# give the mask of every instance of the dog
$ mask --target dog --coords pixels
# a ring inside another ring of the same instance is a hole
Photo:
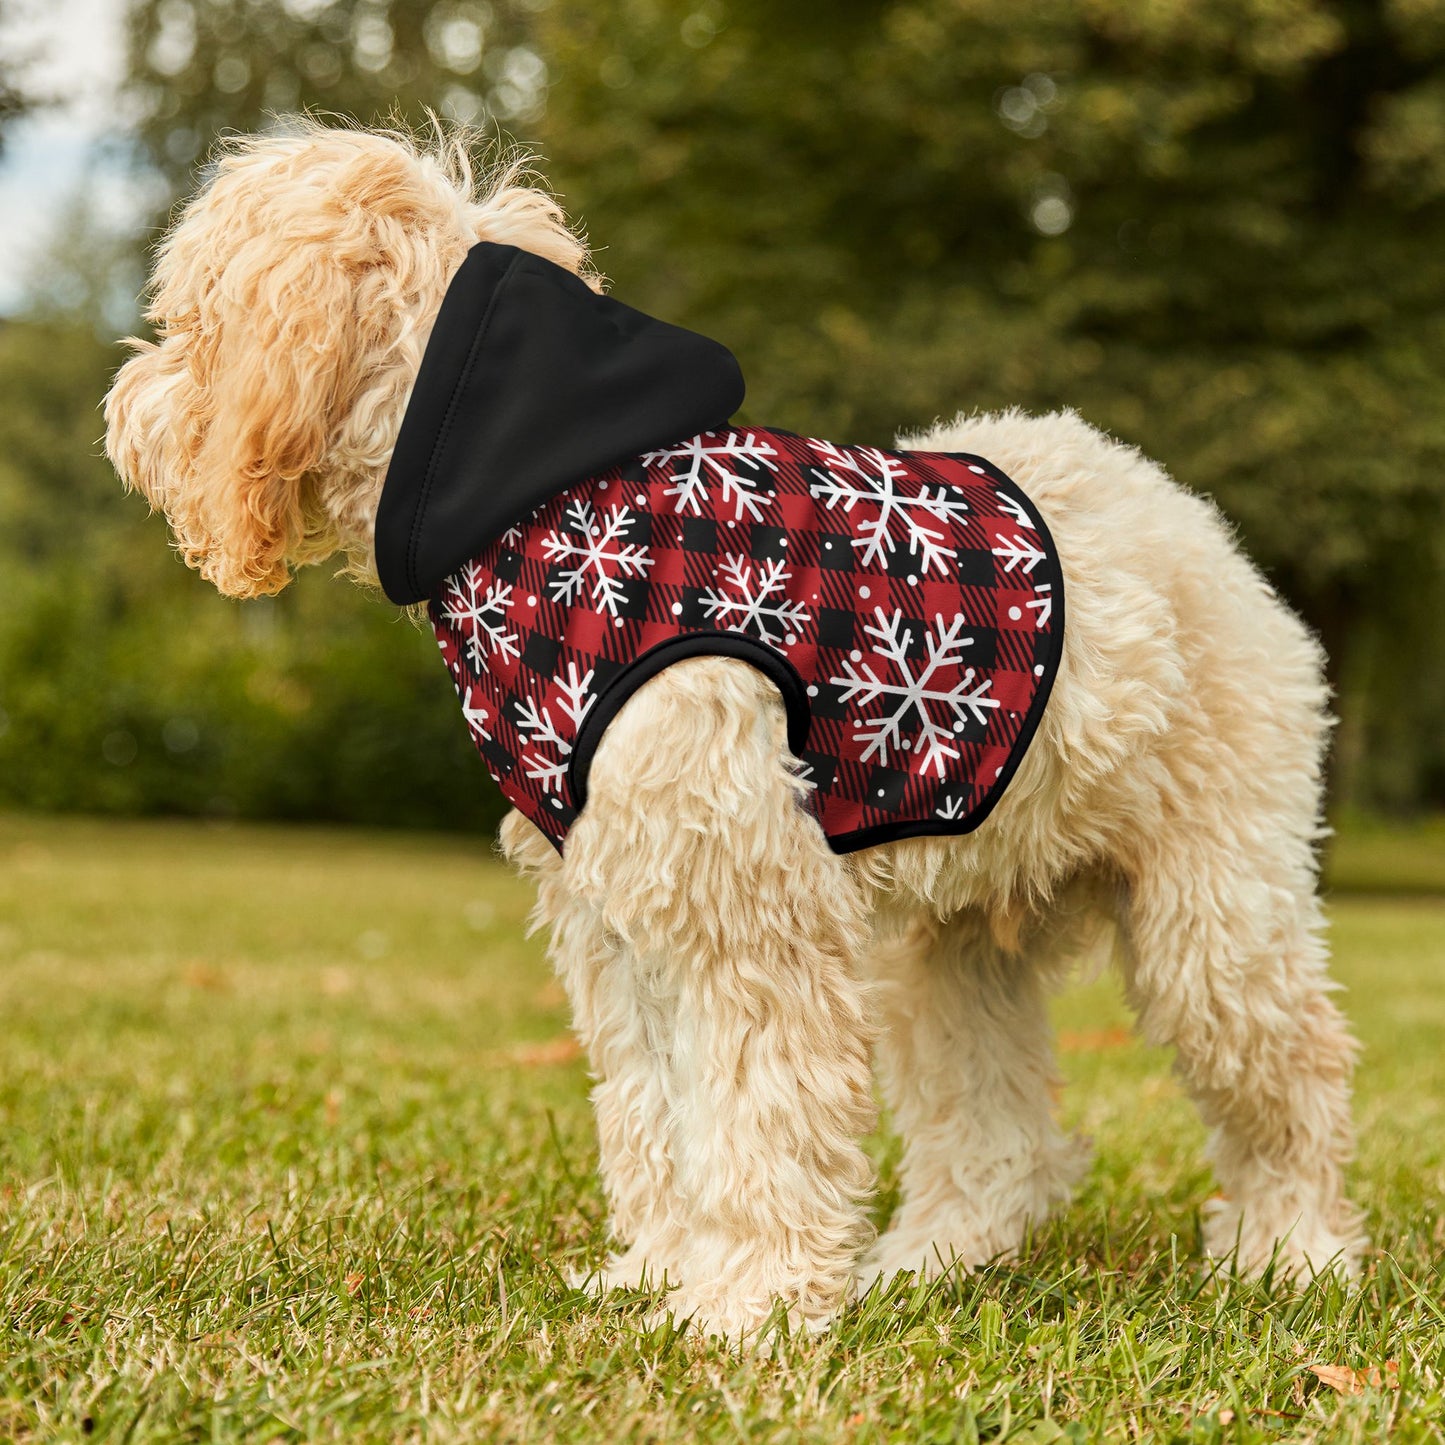
[[[1328,701],[1318,644],[1241,553],[1217,511],[1139,454],[1065,412],[1035,417],[1015,411],[966,416],[900,440],[897,458],[986,458],[1048,526],[1067,603],[1050,692],[992,810],[971,829],[870,837],[852,850],[830,847],[778,678],[743,655],[679,655],[628,691],[593,741],[582,806],[550,833],[514,810],[500,832],[505,856],[534,878],[553,958],[589,1059],[613,1252],[590,1277],[594,1287],[665,1285],[664,1312],[729,1341],[758,1336],[780,1305],[795,1328],[823,1329],[858,1290],[901,1273],[973,1268],[1015,1253],[1029,1227],[1066,1201],[1086,1166],[1086,1149],[1055,1123],[1048,995],[1073,964],[1110,937],[1143,1038],[1175,1049],[1178,1073],[1207,1122],[1222,1197],[1205,1213],[1204,1246],[1248,1274],[1354,1273],[1366,1242],[1341,1178],[1352,1149],[1350,1083],[1355,1047],[1332,998],[1316,877]],[[449,291],[477,248],[545,275],[579,308],[607,304],[583,240],[519,166],[478,178],[463,142],[301,123],[286,132],[230,141],[159,247],[149,296],[155,341],[136,341],[106,400],[107,451],[122,480],[166,515],[182,558],[228,597],[276,593],[298,567],[336,557],[358,582],[378,586],[378,537],[405,538],[382,496]],[[897,1214],[877,1239],[868,1220],[874,1060],[903,1149]],[[523,522],[562,545],[565,521],[544,486]],[[417,529],[455,553],[456,510]],[[526,338],[525,290],[512,289],[513,331]],[[450,658],[460,694],[484,675]],[[517,393],[503,353],[487,364]]]

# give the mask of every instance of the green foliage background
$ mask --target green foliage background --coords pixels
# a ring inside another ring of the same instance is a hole
[[[215,134],[301,106],[418,123],[426,105],[540,148],[549,180],[590,235],[618,295],[729,343],[749,376],[748,418],[874,443],[963,408],[1070,406],[1163,461],[1180,480],[1215,497],[1280,588],[1325,638],[1339,695],[1336,802],[1394,810],[1445,804],[1445,160],[1445,5],[1438,0],[789,0],[611,0],[394,0],[144,0],[133,11],[128,164],[183,195]],[[0,624],[0,799],[42,807],[219,812],[464,825],[494,819],[499,803],[469,749],[427,638],[345,585],[312,575],[271,604],[226,604],[183,571],[96,454],[97,402],[118,355],[93,332],[104,265],[83,247],[55,259],[61,300],[0,332],[0,565],[10,580]]]

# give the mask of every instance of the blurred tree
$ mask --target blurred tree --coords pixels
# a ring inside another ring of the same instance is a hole
[[[420,122],[426,105],[455,120],[510,126],[548,148],[549,172],[624,299],[725,339],[744,361],[752,417],[854,440],[882,440],[962,408],[1070,405],[1162,460],[1184,482],[1216,497],[1283,590],[1325,636],[1342,696],[1343,795],[1365,801],[1445,800],[1445,663],[1438,626],[1445,544],[1445,8],[1436,0],[796,0],[331,0],[139,0],[132,12],[129,98],[141,159],[180,195],[218,131],[268,125],[267,113],[307,106],[375,121]],[[95,420],[96,363],[60,333],[4,333],[19,404],[0,423],[0,459],[14,431],[35,468],[0,470],[0,530],[59,560],[68,545],[118,555],[100,590],[56,561],[0,627],[0,704],[11,709],[10,759],[28,758],[47,727],[70,727],[87,782],[70,785],[55,747],[50,795],[80,796],[99,778],[116,806],[202,806],[171,781],[192,765],[245,811],[373,817],[368,785],[411,818],[455,819],[474,804],[455,787],[463,743],[425,645],[368,600],[312,577],[261,609],[221,603],[168,557],[131,502],[112,533],[113,480],[45,470]],[[66,677],[109,690],[88,721],[56,702],[15,701],[24,663],[65,635]],[[24,441],[31,391],[51,376],[56,397],[90,387],[83,414]],[[201,736],[221,740],[144,768],[169,720],[207,698]],[[42,485],[71,500],[61,508],[18,492]]]
[[[541,114],[547,91],[547,67],[527,42],[530,17],[546,0],[246,0],[142,0],[131,12],[129,93],[139,112],[138,137],[146,158],[181,194],[216,136],[228,130],[255,130],[275,115],[305,109],[346,116],[374,125],[396,120],[415,126],[429,106],[451,122],[530,124]]]
[[[11,0],[0,0],[0,35],[5,35],[5,43],[0,46],[0,155],[3,155],[6,133],[13,122],[32,108],[36,100],[24,82],[24,72],[30,59],[23,48],[15,45],[8,34],[15,21],[18,8]]]
[[[280,598],[245,605],[227,601],[184,567],[168,547],[164,523],[123,493],[100,448],[99,403],[116,357],[84,318],[50,316],[0,322],[0,576],[5,579],[5,606],[0,611],[0,805],[137,813],[171,812],[478,828],[495,825],[503,807],[456,719],[453,692],[428,637],[378,603],[314,570]]]
[[[78,556],[91,557],[128,544],[127,525],[137,520],[134,509],[126,506],[97,441],[103,425],[96,407],[108,384],[114,354],[85,327],[10,320],[0,327],[0,395],[4,395],[4,445],[0,449],[0,557],[47,572]]]
[[[118,357],[92,334],[96,317],[113,312],[113,282],[126,271],[103,228],[78,206],[33,286],[29,316],[0,330],[0,550],[9,591],[0,626],[0,803],[137,812],[173,811],[473,827],[495,824],[502,806],[456,720],[454,701],[429,639],[372,599],[313,572],[277,600],[240,605],[218,598],[167,551],[163,525],[122,493],[99,450],[99,402]],[[135,118],[133,141],[143,183],[159,182],[157,209],[191,189],[198,165],[219,132],[264,127],[274,112],[313,106],[377,123],[423,124],[427,105],[454,121],[525,120],[541,111],[546,69],[524,42],[529,0],[505,8],[477,0],[387,4],[288,0],[145,0],[132,8],[126,104]]]
[[[1403,605],[1445,562],[1445,10],[1434,0],[1029,0],[803,0],[782,8],[756,0],[622,0],[606,7],[564,0],[541,17],[538,41],[554,82],[543,127],[554,181],[587,222],[603,265],[629,299],[722,337],[743,359],[753,417],[873,441],[961,408],[1070,405],[1164,461],[1181,480],[1216,497],[1281,587],[1323,635],[1352,716],[1345,752],[1347,793],[1366,752],[1362,694],[1375,615],[1394,614],[1391,651],[1406,676],[1445,667],[1434,616]]]

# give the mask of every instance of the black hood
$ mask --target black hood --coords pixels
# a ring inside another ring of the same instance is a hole
[[[560,491],[609,467],[726,423],[742,402],[745,387],[736,360],[722,344],[656,320],[594,291],[570,272],[532,253],[484,241],[471,250],[449,286],[424,354],[388,471],[376,518],[375,551],[379,581],[390,600],[404,606],[433,596],[442,580],[531,511]]]

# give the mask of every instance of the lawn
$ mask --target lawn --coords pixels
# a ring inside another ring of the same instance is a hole
[[[524,924],[530,896],[476,840],[324,831],[0,818],[0,1438],[147,1440],[1011,1440],[1445,1440],[1445,1309],[1439,1265],[1445,1246],[1445,897],[1430,898],[1429,845],[1406,846],[1414,897],[1343,893],[1351,883],[1389,881],[1389,838],[1340,848],[1331,911],[1339,974],[1364,1047],[1358,1090],[1361,1145],[1354,1181],[1376,1243],[1362,1288],[1267,1289],[1215,1280],[1198,1259],[1198,1207],[1213,1186],[1200,1162],[1201,1130],[1170,1077],[1167,1057],[1127,1040],[1127,1015],[1110,983],[1077,989],[1059,1001],[1067,1117],[1095,1138],[1098,1159],[1075,1205],[1033,1239],[1019,1264],[931,1288],[901,1287],[852,1309],[825,1339],[781,1343],[772,1359],[740,1358],[684,1335],[643,1329],[640,1296],[597,1302],[566,1284],[568,1270],[602,1250],[602,1220],[584,1072],[566,1038],[566,1006]],[[879,1140],[885,1208],[893,1155]]]

